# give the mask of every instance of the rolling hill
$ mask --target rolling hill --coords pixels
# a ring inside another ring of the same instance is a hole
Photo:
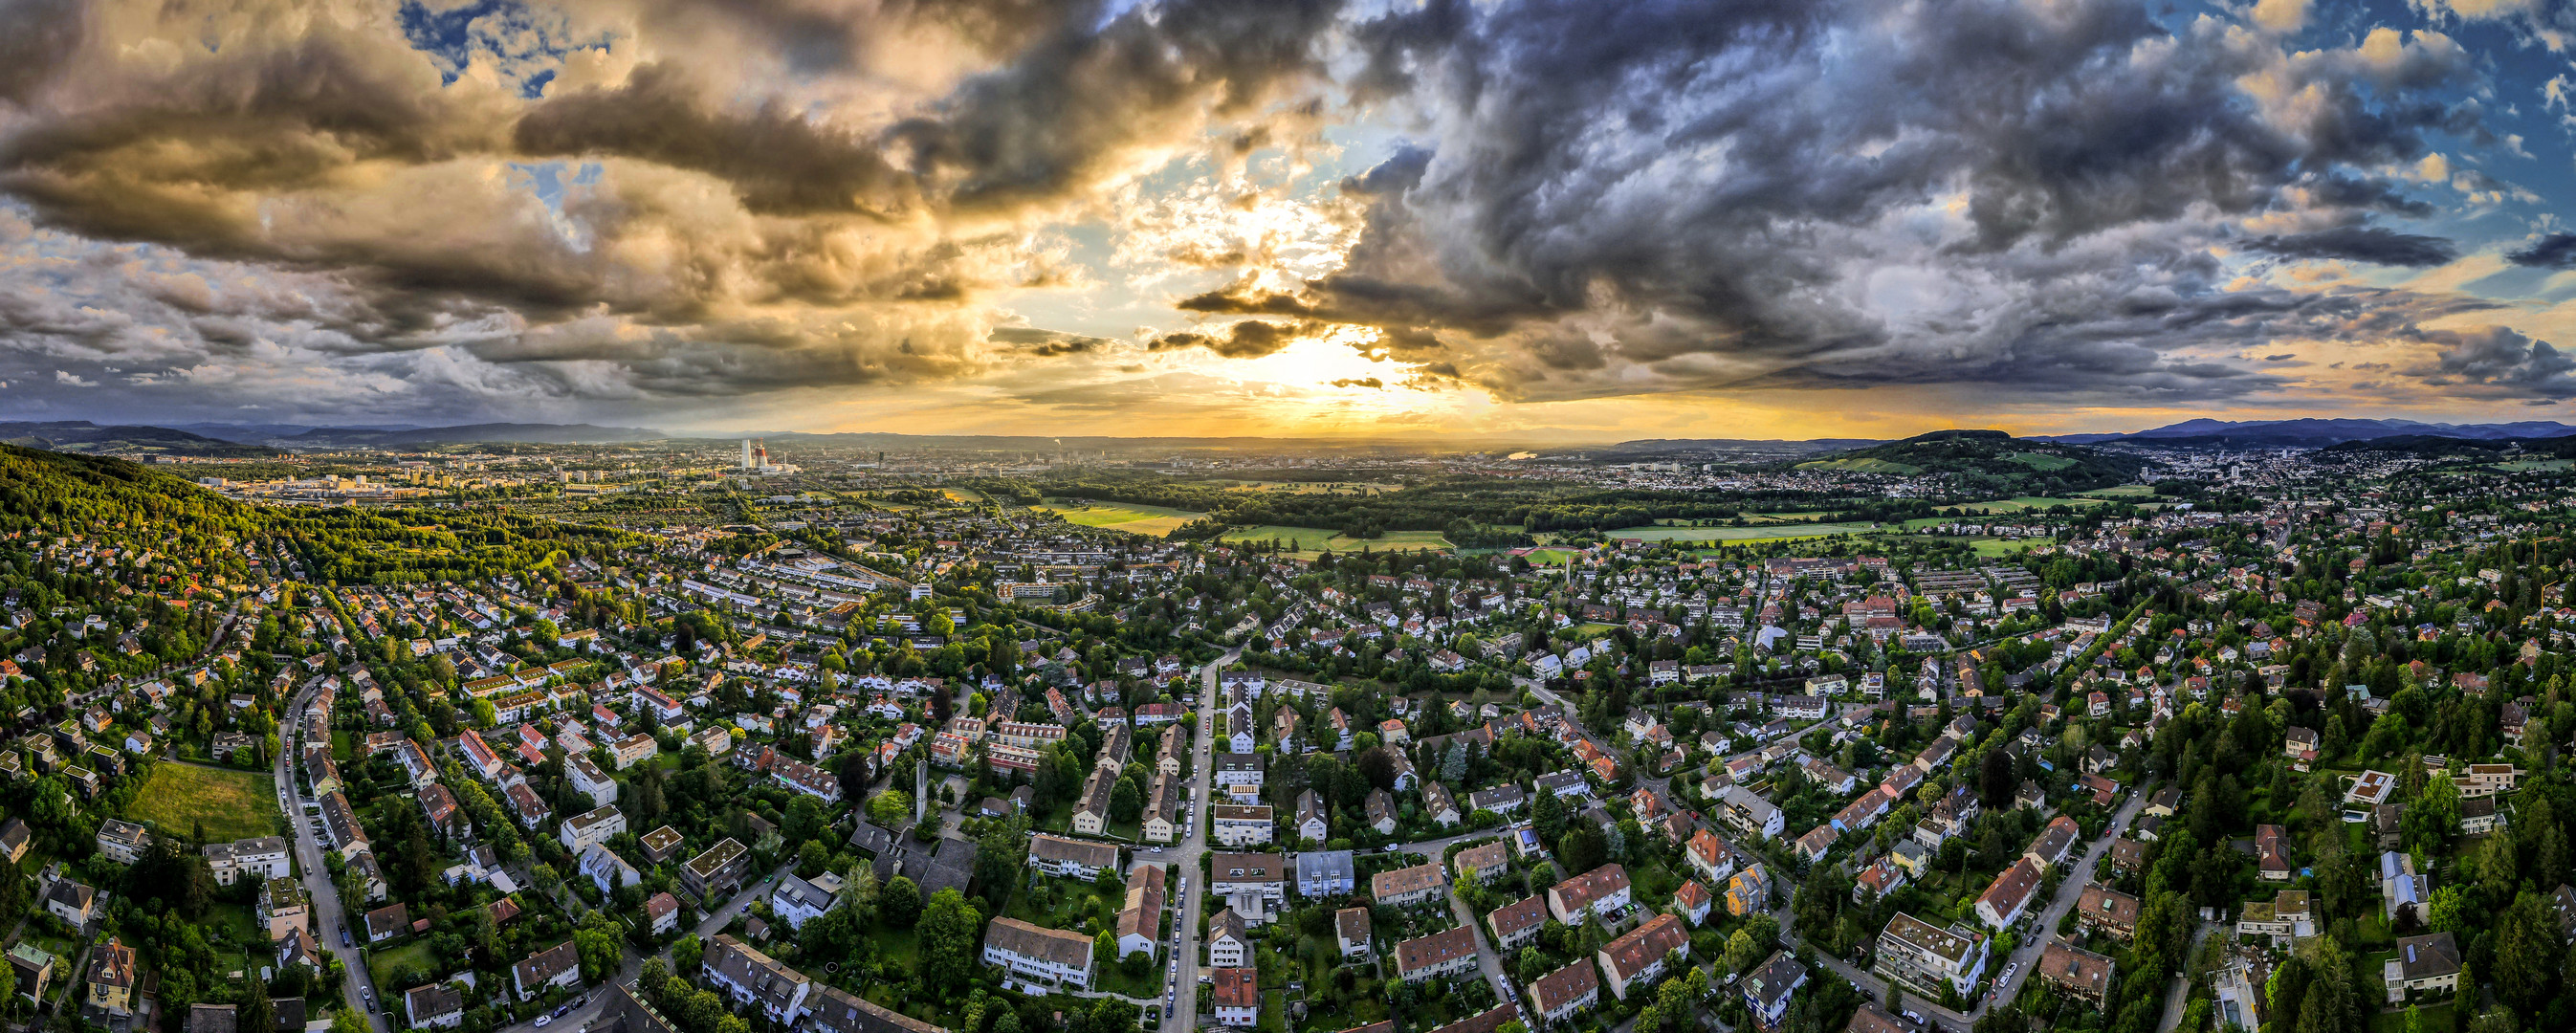
[[[2139,469],[2136,462],[2098,450],[2078,445],[2015,437],[1997,430],[1948,430],[1831,454],[1793,464],[1796,469],[1825,469],[1905,475],[1946,474],[2011,490],[2002,494],[2049,494],[2114,486],[2134,479]]]
[[[81,454],[163,454],[205,457],[228,457],[251,458],[276,455],[276,449],[242,444],[163,427],[118,425],[99,426],[87,421],[53,421],[45,422],[0,422],[0,442],[36,449]]]

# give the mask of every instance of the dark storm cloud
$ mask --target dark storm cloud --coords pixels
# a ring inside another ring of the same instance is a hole
[[[136,304],[196,362],[291,337],[315,355],[451,355],[496,386],[543,377],[571,394],[704,396],[970,376],[1001,363],[1057,359],[1100,346],[1096,338],[1007,341],[976,303],[982,293],[1082,281],[1018,225],[1101,204],[1103,189],[1136,172],[1134,156],[1190,146],[1210,127],[1251,143],[1310,133],[1336,1],[1183,0],[1147,5],[1015,0],[928,3],[867,0],[607,0],[557,9],[493,0],[441,16],[328,17],[333,0],[102,0],[122,36],[96,37],[77,2],[32,0],[0,7],[0,187],[42,226],[96,240],[163,243],[199,260],[323,278],[337,300],[331,318],[297,324],[289,302],[264,298],[222,318],[188,318],[184,299]],[[43,321],[15,330],[30,347],[70,346],[99,336]],[[1211,341],[1229,355],[1279,347],[1255,327]],[[569,82],[549,62],[585,56],[652,54],[643,64],[592,61]],[[84,287],[95,297],[137,296],[105,275]]]
[[[2516,265],[2556,269],[2576,268],[2576,234],[2556,233],[2546,236],[2528,246],[2508,253],[2507,258]]]
[[[2179,312],[2128,343],[2152,355],[2192,343],[2247,344],[2229,336],[2297,315],[2227,318],[2226,273],[2208,254],[2234,217],[2306,211],[2354,224],[2369,213],[2418,214],[2424,206],[2378,172],[2423,157],[2428,133],[2460,128],[2463,116],[2418,92],[2473,81],[2474,62],[2438,36],[2374,49],[2285,51],[2206,19],[2169,33],[2134,2],[2086,0],[2043,7],[1992,0],[1896,7],[1874,3],[1626,3],[1526,0],[1484,6],[1439,0],[1355,28],[1366,55],[1363,96],[1414,117],[1416,145],[1343,186],[1364,207],[1362,235],[1346,268],[1292,293],[1234,288],[1182,300],[1183,309],[1452,330],[1442,337],[1466,380],[1518,398],[1610,394],[1639,388],[1622,370],[1656,372],[1646,387],[1795,380],[1796,368],[1835,378],[2036,383],[2050,375],[2133,378],[2160,391],[2219,390],[2267,380],[2196,360],[2143,362],[2130,352],[2051,356],[2046,350],[2139,331],[2139,313]],[[2266,237],[2273,251],[2421,265],[2449,255],[2447,241],[2378,229]],[[2245,83],[2266,82],[2303,103],[2271,106]]]
[[[617,87],[565,91],[533,108],[514,128],[514,144],[530,156],[622,155],[712,174],[732,183],[745,207],[755,212],[788,215],[839,212],[898,217],[922,201],[911,177],[885,162],[872,142],[861,134],[821,124],[771,103],[747,113],[727,114],[710,109],[705,85],[690,81],[686,71],[666,63],[641,66]]]
[[[2576,397],[2576,356],[2562,352],[2546,341],[2534,340],[2507,327],[2488,327],[2466,331],[2428,331],[2424,338],[2436,348],[2432,361],[2405,371],[2430,386],[2461,388],[2471,393],[2549,401]]]
[[[1220,332],[1179,331],[1162,334],[1148,342],[1148,349],[1158,351],[1194,348],[1203,348],[1227,358],[1256,358],[1276,353],[1316,329],[1315,325],[1302,322],[1277,323],[1249,318],[1235,323]]]
[[[0,6],[0,104],[21,100],[54,73],[60,63],[76,52],[85,30],[81,0],[14,0]]]
[[[1191,109],[1207,104],[1220,118],[1249,114],[1273,98],[1278,85],[1320,71],[1317,39],[1333,24],[1339,0],[1178,0],[1153,7],[1137,5],[1100,27],[1071,22],[1036,42],[1004,68],[971,81],[931,116],[906,121],[892,128],[891,139],[910,154],[909,165],[924,178],[945,185],[950,205],[963,210],[1011,207],[1061,198],[1069,189],[1099,183],[1123,144],[1192,118]]]
[[[2346,227],[2289,235],[2267,235],[2246,242],[2248,249],[2292,259],[2339,259],[2394,266],[2420,267],[2444,264],[2457,257],[2457,248],[2450,240],[2438,237],[2402,233],[2382,227]]]

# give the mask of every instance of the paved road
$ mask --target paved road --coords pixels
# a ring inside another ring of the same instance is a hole
[[[280,793],[281,803],[293,826],[293,856],[311,900],[314,939],[319,946],[342,961],[347,974],[342,984],[345,1004],[366,1017],[372,1030],[388,1033],[392,1027],[385,1014],[368,1012],[362,992],[372,989],[378,1003],[389,1010],[400,1006],[380,988],[374,988],[362,950],[343,946],[338,931],[350,921],[328,873],[321,845],[312,831],[312,820],[304,810],[305,799],[297,784],[293,758],[300,754],[303,715],[316,688],[310,681],[288,702],[281,741],[291,745],[274,758],[273,774]]]
[[[1187,825],[1181,841],[1160,854],[1145,854],[1146,862],[1175,864],[1179,877],[1170,887],[1174,926],[1180,933],[1180,941],[1167,968],[1168,1002],[1162,1022],[1163,1033],[1187,1033],[1197,1027],[1196,990],[1201,970],[1198,934],[1198,897],[1208,889],[1200,878],[1199,861],[1208,846],[1201,808],[1211,793],[1214,714],[1221,706],[1218,673],[1240,653],[1233,650],[1201,669],[1196,735],[1192,745],[1193,771],[1190,796],[1183,804]],[[1181,892],[1179,880],[1197,880],[1188,892]]]

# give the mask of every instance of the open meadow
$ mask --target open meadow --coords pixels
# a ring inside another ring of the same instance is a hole
[[[135,797],[126,817],[172,833],[191,834],[200,821],[209,840],[218,842],[276,834],[279,830],[279,813],[273,776],[264,772],[231,770],[169,760],[156,765],[143,788]]]
[[[1158,537],[1166,536],[1188,522],[1203,518],[1206,514],[1192,511],[1127,503],[1095,503],[1083,505],[1071,500],[1049,499],[1034,508],[1056,512],[1072,523],[1083,526],[1105,528]]]
[[[1437,531],[1389,531],[1376,538],[1353,538],[1329,529],[1275,525],[1261,525],[1229,531],[1223,537],[1224,541],[1266,543],[1277,539],[1298,555],[1312,555],[1327,551],[1338,553],[1356,552],[1364,548],[1379,552],[1432,550],[1445,551],[1451,546]]]

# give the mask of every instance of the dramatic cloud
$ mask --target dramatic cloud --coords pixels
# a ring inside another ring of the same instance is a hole
[[[700,5],[641,0],[540,8],[497,0],[438,10],[406,5],[397,21],[375,4],[134,0],[83,5],[45,0],[0,14],[0,187],[61,241],[145,241],[192,258],[302,275],[338,298],[332,349],[351,358],[441,350],[485,369],[496,391],[518,391],[514,369],[558,383],[573,397],[710,396],[961,377],[1062,352],[995,342],[1009,315],[987,301],[993,293],[1087,283],[1047,224],[1098,205],[1101,193],[1210,138],[1311,123],[1333,3],[1257,4],[1188,0],[1111,9],[1092,3]],[[275,311],[234,313],[223,328],[192,319],[164,321],[193,345],[167,358],[194,368],[231,345],[294,336],[300,298]],[[79,343],[36,324],[12,328],[25,347]]]
[[[1480,8],[1444,1],[1362,25],[1365,94],[1409,113],[1422,143],[1344,186],[1369,209],[1347,267],[1289,293],[1231,289],[1184,300],[1185,310],[1294,315],[1405,332],[1399,356],[1452,364],[1467,381],[1509,397],[1537,399],[1728,385],[1968,381],[2179,398],[2225,396],[2278,381],[2173,352],[2193,342],[2240,344],[2274,332],[2304,301],[2236,297],[2208,247],[2235,225],[2291,214],[2336,220],[2422,210],[2389,171],[2418,163],[2430,134],[2470,116],[2407,95],[2471,79],[2474,62],[2446,37],[2375,33],[2358,48],[2290,51],[2211,19],[2168,32],[2132,3],[1778,4],[1623,4],[1527,0]],[[2438,238],[2353,227],[2257,237],[2258,251],[2411,265],[2436,264],[2454,253]]]
[[[2427,337],[2437,347],[2433,360],[2406,372],[2436,387],[2462,386],[2486,395],[2553,401],[2576,397],[2576,357],[2560,351],[2546,341],[2536,341],[2508,328],[2493,327],[2471,332],[2436,332]]]
[[[2576,234],[2552,233],[2526,247],[2510,252],[2506,257],[2516,265],[2558,269],[2576,268]]]
[[[2268,235],[2246,242],[2247,249],[2294,259],[2340,259],[2384,265],[2415,267],[2438,265],[2453,261],[2459,253],[2451,241],[2437,237],[2401,233],[2381,227],[2346,227],[2292,235]]]
[[[2466,43],[2509,35],[2558,47],[2559,9],[2425,0],[2384,26],[2299,0],[2173,11],[2137,0],[1490,0],[757,0],[25,0],[0,7],[0,375],[16,404],[220,411],[254,406],[408,419],[660,412],[696,420],[830,394],[1047,383],[1046,405],[1103,405],[1217,370],[1307,364],[1325,344],[1352,366],[1281,374],[1345,403],[1456,391],[1506,403],[1818,389],[1970,390],[2000,405],[2181,406],[2274,400],[2364,367],[2329,364],[2355,348],[2435,349],[2402,382],[2442,397],[2550,396],[2556,354],[2499,326],[2535,306],[2451,284],[2465,269],[2576,268],[2576,243],[2552,209],[2567,185],[2525,146],[2566,110],[2563,97]]]

